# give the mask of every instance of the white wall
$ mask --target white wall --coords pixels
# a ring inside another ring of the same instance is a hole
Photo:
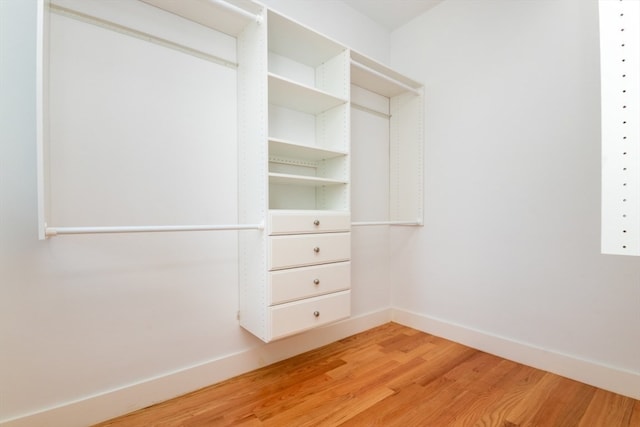
[[[0,106],[0,382],[0,424],[34,426],[85,425],[140,407],[338,339],[388,320],[389,290],[384,276],[365,284],[357,272],[372,258],[379,264],[380,255],[368,236],[354,238],[354,251],[365,245],[369,250],[354,260],[353,320],[266,346],[239,327],[235,316],[238,305],[236,236],[234,232],[81,236],[61,236],[41,242],[37,237],[35,66],[36,28],[36,1],[0,0]],[[372,24],[346,26],[333,36],[359,41],[359,47],[373,56],[389,51],[384,45],[384,34],[378,31],[370,42],[362,36]],[[238,196],[233,191],[235,180],[231,178],[219,191],[213,223],[234,223]],[[217,160],[225,162],[229,175],[236,176],[235,145],[227,145],[228,154]],[[204,181],[201,188],[185,189],[190,194],[205,194],[213,188]],[[332,9],[329,5],[318,21],[326,22]],[[315,16],[306,16],[304,23],[315,23]],[[151,161],[140,165],[141,169],[155,167]],[[386,255],[387,245],[378,246]],[[145,208],[134,203],[132,210]]]
[[[392,34],[391,66],[426,83],[425,131],[426,135],[426,226],[419,235],[394,231],[392,276],[394,280],[393,306],[422,318],[425,324],[438,325],[470,343],[500,353],[512,342],[629,374],[627,385],[604,379],[598,384],[638,395],[640,388],[640,262],[637,258],[600,255],[600,181],[599,54],[597,2],[592,0],[522,1],[500,0],[468,1],[448,0]],[[590,373],[582,371],[582,380],[589,380]]]

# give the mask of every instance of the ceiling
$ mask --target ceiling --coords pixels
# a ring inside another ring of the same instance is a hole
[[[438,4],[444,0],[342,0],[348,5],[380,24],[389,30],[394,30],[399,27]]]

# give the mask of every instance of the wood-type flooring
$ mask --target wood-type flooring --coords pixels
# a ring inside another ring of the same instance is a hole
[[[443,427],[454,426],[617,427],[640,426],[640,401],[520,364],[394,323],[389,323],[317,349],[185,395],[100,424],[101,427],[156,426],[274,426],[278,427],[325,426]]]

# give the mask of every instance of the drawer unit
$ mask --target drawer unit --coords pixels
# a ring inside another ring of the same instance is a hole
[[[271,211],[269,214],[269,223],[268,230],[271,235],[286,234],[313,233],[350,231],[350,217],[349,213],[343,212],[305,212]]]
[[[268,266],[269,270],[273,270],[342,261],[346,261],[350,259],[350,233],[333,233],[298,235],[276,236],[269,237],[269,261]]]
[[[351,270],[351,225],[350,212],[337,210],[285,210],[277,209],[268,211],[266,232],[259,237],[264,241],[263,264],[256,262],[251,265],[256,269],[244,269],[243,281],[250,285],[240,291],[244,296],[243,302],[248,306],[257,307],[254,311],[240,309],[241,324],[267,342],[282,338],[349,317],[351,312],[350,290]],[[248,292],[252,284],[262,292],[253,294]],[[252,247],[245,244],[245,257],[250,256]],[[247,234],[247,243],[251,236]]]
[[[269,320],[271,327],[271,338],[276,339],[291,335],[312,328],[346,318],[350,315],[350,290],[339,292],[279,305],[269,308]]]
[[[268,303],[271,305],[283,303],[349,289],[350,285],[350,262],[340,262],[308,267],[303,267],[269,272],[269,279],[268,287],[270,291],[269,299]]]

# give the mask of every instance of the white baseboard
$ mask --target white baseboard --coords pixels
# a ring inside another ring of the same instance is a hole
[[[281,340],[259,346],[234,354],[229,355],[140,382],[64,404],[10,419],[0,420],[0,427],[81,427],[101,422],[204,387],[325,345],[354,334],[364,331],[391,321],[391,309],[384,309],[348,319]]]
[[[480,350],[520,363],[553,373],[610,391],[640,400],[640,373],[624,370],[573,356],[551,351],[513,340],[427,316],[398,309],[392,309],[392,318],[394,322]]]

